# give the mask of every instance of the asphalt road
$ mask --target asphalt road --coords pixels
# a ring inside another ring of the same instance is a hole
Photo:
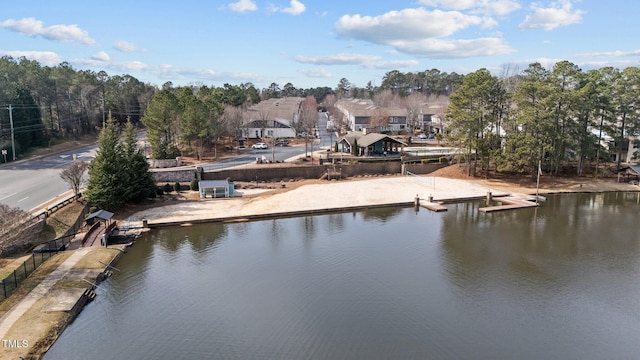
[[[26,211],[41,211],[44,203],[57,198],[62,199],[70,189],[68,185],[60,177],[58,173],[72,164],[75,155],[76,161],[90,161],[95,156],[96,146],[92,145],[62,153],[32,160],[22,160],[14,163],[4,164],[0,167],[0,203],[13,207],[18,207]]]
[[[17,207],[30,212],[38,212],[44,209],[46,203],[57,200],[62,200],[71,194],[69,185],[62,180],[59,175],[62,170],[70,166],[73,161],[91,161],[96,154],[97,146],[92,145],[65,152],[31,160],[22,160],[12,163],[0,164],[0,203],[13,207]],[[261,150],[249,148],[241,150],[236,156],[212,163],[202,165],[206,171],[210,171],[256,163],[256,159],[264,159],[272,161],[283,161],[305,153],[305,145],[276,147]],[[322,136],[326,136],[326,115],[320,114],[319,119],[321,123],[324,117],[324,125],[320,129],[320,139],[315,139],[309,143],[308,151],[317,150],[324,141]],[[143,132],[138,137],[142,147],[145,145]]]

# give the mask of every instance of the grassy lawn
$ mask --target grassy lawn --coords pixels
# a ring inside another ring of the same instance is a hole
[[[0,303],[0,316],[4,316],[7,312],[21,300],[44,279],[69,257],[73,253],[69,252],[63,252],[55,255],[47,260],[24,280],[16,290],[4,301]]]
[[[21,356],[31,358],[31,356],[36,358],[52,344],[69,321],[69,314],[63,311],[48,311],[51,302],[55,300],[54,296],[55,292],[49,292],[40,299],[24,314],[16,322],[7,334],[5,338],[25,340],[28,342],[28,348],[18,349],[6,349],[2,356],[12,356],[17,359]],[[90,283],[95,283],[96,277],[120,251],[114,248],[95,248],[80,259],[68,274],[53,286],[51,290],[72,288],[85,289],[91,287]],[[4,314],[27,295],[35,287],[69,257],[73,252],[69,251],[58,254],[48,260],[29,276],[13,294],[4,302],[0,304],[0,314]]]

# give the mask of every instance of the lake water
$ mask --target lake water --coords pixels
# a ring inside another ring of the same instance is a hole
[[[44,359],[512,359],[628,359],[640,357],[640,239],[637,232],[640,209],[637,194],[611,193],[607,194],[550,196],[540,208],[485,214],[478,212],[481,202],[450,204],[446,214],[395,208],[234,224],[214,224],[157,230],[142,236],[117,265],[121,271],[99,286],[97,299],[86,307],[49,351]]]

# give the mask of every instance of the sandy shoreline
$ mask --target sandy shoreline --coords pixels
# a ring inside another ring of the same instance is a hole
[[[445,202],[453,202],[476,198],[485,198],[489,192],[494,196],[504,196],[508,195],[523,196],[536,194],[535,182],[532,188],[493,180],[469,180],[425,175],[417,177],[397,176],[379,177],[307,184],[291,188],[256,191],[239,189],[238,193],[252,196],[241,196],[228,199],[204,199],[145,209],[134,213],[126,219],[132,227],[142,226],[143,218],[151,226],[197,222],[222,221],[229,219],[260,217],[271,214],[278,215],[290,215],[345,209],[413,203],[417,195],[424,203],[431,197],[434,203]],[[618,183],[613,180],[576,179],[560,183],[556,180],[553,184],[541,184],[540,194],[571,192],[633,191],[639,191],[640,187],[625,183]]]

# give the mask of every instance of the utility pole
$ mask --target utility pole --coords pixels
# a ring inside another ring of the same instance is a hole
[[[106,125],[105,112],[105,101],[104,94],[101,98],[102,102],[102,112],[103,122],[103,126],[102,128],[104,129]]]
[[[16,161],[15,146],[14,131],[12,115],[12,105],[10,104],[7,108],[9,111],[10,126],[11,134],[12,149],[13,161]]]

